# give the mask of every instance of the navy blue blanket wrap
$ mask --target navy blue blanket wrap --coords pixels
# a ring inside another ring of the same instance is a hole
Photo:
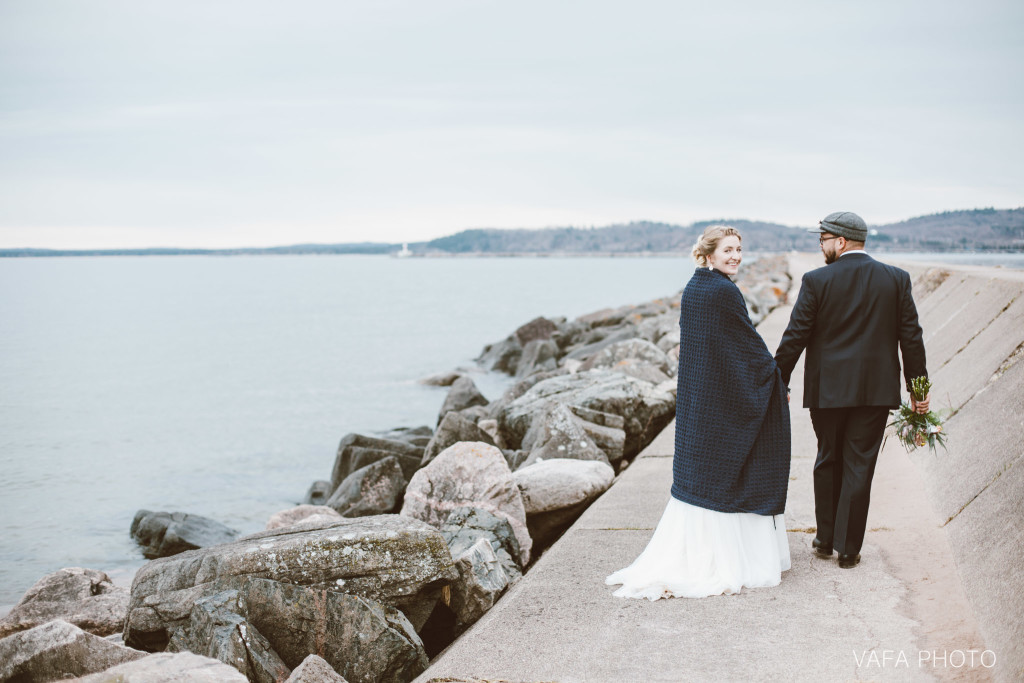
[[[724,273],[699,267],[685,288],[681,299],[680,342],[672,496],[681,501],[710,510],[775,515],[784,513],[789,478],[791,437],[786,390],[775,360],[751,322],[741,292]]]

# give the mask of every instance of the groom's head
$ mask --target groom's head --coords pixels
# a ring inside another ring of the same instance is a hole
[[[835,262],[844,252],[852,250],[863,249],[868,232],[867,226],[863,219],[853,212],[844,211],[831,213],[819,222],[819,227],[809,230],[819,235],[819,244],[825,257],[826,265]]]

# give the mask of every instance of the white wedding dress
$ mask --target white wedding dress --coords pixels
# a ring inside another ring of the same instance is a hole
[[[607,585],[623,584],[613,595],[619,597],[657,599],[665,597],[681,597],[698,598],[722,594],[739,593],[742,587],[767,587],[779,585],[781,572],[790,569],[791,561],[783,514],[767,516],[750,513],[726,513],[709,510],[671,498],[647,547],[631,565],[610,575],[606,580]]]

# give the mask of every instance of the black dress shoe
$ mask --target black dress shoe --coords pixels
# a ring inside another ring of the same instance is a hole
[[[827,559],[831,558],[833,547],[831,543],[825,544],[816,537],[812,542],[812,548],[814,549],[814,553],[819,557]]]
[[[838,563],[840,568],[853,568],[858,564],[861,558],[859,554],[847,555],[849,554],[838,554]]]

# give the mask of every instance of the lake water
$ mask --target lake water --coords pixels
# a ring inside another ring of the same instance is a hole
[[[11,605],[42,575],[68,565],[101,569],[124,581],[144,561],[127,532],[137,509],[180,510],[207,516],[247,533],[261,530],[270,514],[300,502],[312,480],[329,478],[338,441],[344,434],[434,423],[447,389],[419,386],[416,379],[471,363],[486,343],[497,341],[537,315],[573,317],[608,306],[637,303],[678,292],[693,269],[689,262],[667,258],[402,259],[353,256],[275,256],[271,257],[168,257],[0,259],[0,605]],[[483,392],[495,399],[509,381],[501,376],[478,377]]]
[[[470,364],[486,343],[499,340],[536,315],[573,317],[609,306],[643,302],[678,292],[692,272],[692,263],[679,258],[527,258],[403,259],[351,256],[271,256],[267,257],[164,257],[0,259],[0,606],[13,604],[41,576],[64,566],[104,569],[123,584],[144,560],[127,533],[136,510],[181,510],[210,517],[247,533],[262,529],[269,515],[300,502],[312,480],[329,478],[338,440],[347,433],[381,431],[400,426],[433,425],[447,390],[418,385],[416,379]],[[492,399],[509,383],[503,376],[478,375],[478,385]],[[1024,267],[1024,255],[1001,260],[1010,267]]]

